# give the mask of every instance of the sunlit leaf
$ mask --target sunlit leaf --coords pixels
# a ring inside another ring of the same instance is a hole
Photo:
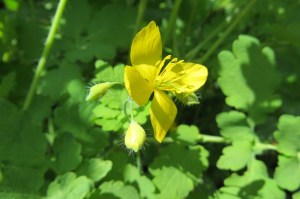
[[[70,172],[58,177],[49,185],[47,192],[47,197],[44,199],[81,199],[86,198],[86,197],[91,190],[92,188],[92,181],[87,178],[87,177],[83,176],[77,177],[76,174]]]
[[[267,114],[272,112],[281,105],[281,101],[279,97],[276,93],[280,80],[280,75],[276,69],[275,56],[273,50],[268,47],[262,47],[256,38],[249,36],[242,35],[233,43],[232,52],[228,51],[222,51],[218,56],[221,68],[219,74],[218,82],[223,92],[226,96],[226,102],[228,105],[240,110],[247,112],[254,121],[259,123],[263,122]]]
[[[103,160],[98,158],[94,158],[87,161],[84,161],[83,163],[78,169],[77,173],[80,175],[84,175],[88,177],[94,181],[98,181],[105,177],[112,167],[112,162],[108,160]]]
[[[222,136],[232,141],[243,141],[241,140],[248,141],[252,141],[255,137],[255,135],[247,121],[246,115],[240,112],[234,111],[229,111],[231,112],[227,112],[219,113],[216,118],[217,122],[218,125],[221,130],[220,132]]]
[[[279,152],[284,154],[288,156],[297,156],[298,153],[299,155],[300,149],[300,117],[296,117],[291,115],[284,115],[279,118],[278,129],[279,130],[275,132],[274,135],[278,143],[278,148]]]
[[[275,171],[274,177],[280,187],[281,187],[288,190],[293,191],[297,190],[300,186],[300,158],[298,157],[291,157],[291,158],[280,155],[279,158],[278,166]]]
[[[223,187],[215,194],[217,198],[268,198],[272,197],[279,198],[285,198],[285,193],[277,186],[276,182],[272,179],[268,178],[268,173],[265,164],[258,160],[252,159],[248,166],[247,171],[241,176],[234,173],[224,181],[225,187]]]
[[[208,152],[204,148],[199,146],[191,147],[188,149],[181,145],[173,144],[163,149],[160,154],[151,165],[150,169],[150,173],[154,176],[153,182],[160,191],[159,197],[163,198],[168,197],[182,198],[187,196],[189,193],[195,186],[198,182],[201,176],[203,171],[207,168],[208,164],[207,160]],[[187,157],[188,155],[188,159],[182,157]]]
[[[177,139],[185,143],[192,144],[196,144],[200,136],[198,128],[195,126],[181,125],[177,127]]]
[[[115,196],[122,199],[132,198],[133,199],[138,199],[139,197],[138,193],[135,188],[129,185],[125,185],[123,182],[119,181],[109,181],[100,185],[99,189],[101,190],[101,195],[99,196],[103,195],[102,197],[106,196],[106,194]]]
[[[249,162],[252,157],[252,144],[246,141],[236,141],[230,146],[228,146],[223,149],[223,154],[219,159],[217,163],[217,167],[221,169],[229,169],[235,171],[239,170],[245,167]]]

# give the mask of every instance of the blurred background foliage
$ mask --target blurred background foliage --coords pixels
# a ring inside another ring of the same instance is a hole
[[[112,198],[175,198],[229,198],[300,198],[300,69],[299,65],[300,49],[300,1],[267,0],[263,1],[229,0],[87,0],[68,0],[45,68],[42,72],[33,100],[28,108],[22,109],[56,9],[59,0],[2,0],[0,6],[0,198],[28,199],[43,198],[51,199]],[[209,71],[208,81],[198,94],[201,98],[201,104],[193,106],[185,106],[177,103],[179,113],[172,129],[163,143],[159,145],[154,139],[148,116],[149,105],[137,108],[134,113],[136,121],[142,124],[148,134],[145,146],[138,154],[128,155],[123,143],[124,135],[129,123],[124,106],[128,99],[126,92],[120,87],[113,88],[98,102],[85,102],[86,86],[95,82],[110,81],[123,82],[124,65],[129,64],[128,60],[131,41],[136,32],[152,20],[156,21],[160,28],[164,45],[164,55],[171,54],[176,57],[205,65]]]

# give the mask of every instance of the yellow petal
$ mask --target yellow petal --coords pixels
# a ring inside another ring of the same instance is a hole
[[[159,29],[156,25],[154,21],[151,21],[148,25],[148,26],[144,28],[139,32],[136,35],[132,43],[130,56],[132,65],[146,64],[154,66],[156,62],[160,60],[162,55],[162,44]]]
[[[148,102],[149,98],[153,91],[153,86],[149,84],[149,82],[145,79],[143,77],[139,72],[139,71],[135,69],[136,68],[130,66],[126,66],[125,69],[124,75],[125,85],[127,91],[130,96],[138,105],[142,106],[146,104]]]
[[[203,86],[207,79],[208,73],[208,71],[206,67],[202,65],[193,63],[183,63],[185,62],[181,63],[181,64],[185,71],[185,74],[183,78],[181,80],[180,78],[180,83],[185,85],[186,87],[186,92],[193,92],[197,90],[202,86]]]
[[[141,65],[136,65],[132,67],[134,68],[140,73],[142,77],[148,81],[150,85],[154,86],[155,81],[157,72],[156,73],[157,69],[155,66],[143,64],[139,64]]]
[[[168,95],[161,91],[155,89],[154,93],[154,97],[151,106],[150,113],[150,117],[151,121],[154,131],[154,135],[157,141],[161,143],[165,136],[167,132],[170,128],[174,121],[177,113],[177,109],[174,103],[170,98]]]
[[[178,94],[183,93],[191,93],[199,89],[205,82],[207,78],[208,72],[206,67],[202,65],[198,64],[190,63],[185,63],[181,61],[177,62],[170,62],[162,72],[157,79],[158,88],[162,90],[173,92]]]

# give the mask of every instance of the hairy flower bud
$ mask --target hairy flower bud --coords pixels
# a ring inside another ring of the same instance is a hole
[[[129,149],[134,151],[135,152],[136,152],[142,147],[144,143],[146,138],[146,134],[144,130],[137,122],[133,121],[131,121],[131,122],[128,129],[125,134],[125,146]]]
[[[200,103],[197,95],[193,92],[191,93],[185,93],[175,94],[175,96],[178,100],[184,104],[189,106],[193,105],[198,104]]]
[[[86,101],[97,100],[101,99],[113,85],[117,84],[113,82],[103,82],[105,83],[100,83],[96,84],[90,88],[89,92],[86,98]]]

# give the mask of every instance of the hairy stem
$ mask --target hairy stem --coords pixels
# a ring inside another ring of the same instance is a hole
[[[45,66],[48,56],[54,40],[56,32],[58,28],[60,19],[63,13],[67,0],[60,0],[52,23],[51,26],[50,30],[47,37],[43,51],[38,63],[34,76],[33,80],[30,87],[29,91],[27,94],[25,101],[23,105],[23,110],[27,110],[31,104],[37,87],[38,81]]]

